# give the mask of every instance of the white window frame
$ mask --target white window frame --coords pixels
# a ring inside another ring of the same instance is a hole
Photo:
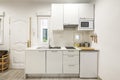
[[[2,16],[0,16],[0,44],[3,44],[4,42],[4,17]]]
[[[39,46],[45,46],[46,47],[47,46],[48,48],[49,44],[49,31],[50,21],[50,17],[46,16],[37,16],[37,38]],[[47,34],[47,41],[45,43],[43,40],[43,29],[48,29]],[[47,26],[45,26],[41,27],[41,20],[43,19],[47,19],[48,21],[48,22]],[[40,21],[40,22],[39,23],[39,21]]]

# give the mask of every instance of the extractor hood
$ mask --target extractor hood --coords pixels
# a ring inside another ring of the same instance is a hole
[[[64,24],[64,28],[69,27],[70,28],[74,28],[78,27],[78,24]]]

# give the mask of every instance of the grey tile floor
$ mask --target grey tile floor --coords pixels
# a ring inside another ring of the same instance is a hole
[[[12,70],[8,70],[4,72],[0,73],[0,80],[100,80],[98,79],[87,79],[73,78],[35,78],[29,79],[31,78],[25,79],[24,78],[24,70],[20,70],[10,69]]]

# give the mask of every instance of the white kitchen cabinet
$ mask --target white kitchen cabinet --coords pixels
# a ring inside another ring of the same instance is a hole
[[[49,50],[51,51],[47,51],[47,74],[62,74],[62,51],[56,50]]]
[[[77,51],[73,50],[69,50],[67,51],[63,51],[63,74],[79,74],[79,51],[75,50]]]
[[[51,29],[54,30],[63,30],[63,4],[52,4],[52,9],[51,14],[52,12],[51,19]]]
[[[79,21],[78,14],[78,4],[64,4],[64,24],[70,24],[68,25],[73,24],[77,25],[76,24],[78,25],[79,23],[78,19]]]
[[[45,65],[46,67],[45,62],[45,51],[43,50],[37,50],[31,51],[33,50],[27,50],[26,53],[25,67],[25,74],[44,74],[45,72]]]
[[[78,13],[79,20],[81,18],[94,18],[94,5],[92,4],[79,4]]]
[[[52,12],[51,17],[51,26],[52,30],[63,30],[63,25],[79,25],[79,22],[80,18],[94,18],[94,5],[92,4],[52,4],[52,7],[51,14]]]
[[[98,51],[80,51],[80,78],[97,78],[98,70]]]

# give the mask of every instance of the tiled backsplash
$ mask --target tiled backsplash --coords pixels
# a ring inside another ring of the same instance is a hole
[[[90,42],[91,43],[90,33],[91,35],[93,31],[79,31],[75,28],[64,28],[64,30],[58,31],[53,31],[53,44],[51,45],[58,46],[73,46],[76,41],[78,43],[83,42]],[[79,40],[77,40],[75,39],[75,35],[79,35]]]

